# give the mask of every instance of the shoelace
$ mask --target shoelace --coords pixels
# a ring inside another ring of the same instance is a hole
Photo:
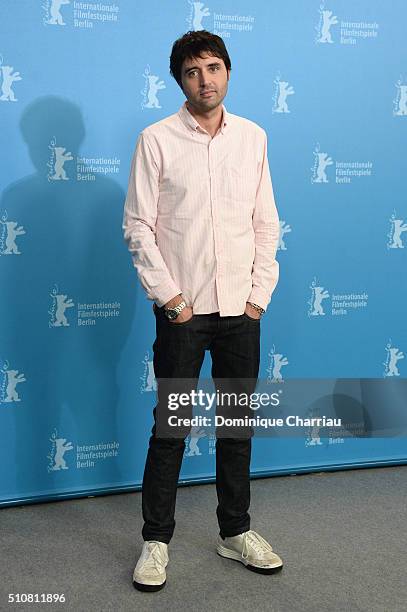
[[[243,549],[242,554],[243,558],[247,558],[249,553],[248,548],[249,548],[249,544],[253,547],[255,551],[261,555],[268,552],[272,552],[272,548],[270,544],[261,536],[253,530],[249,530],[249,531],[243,534]]]
[[[142,569],[153,569],[160,573],[162,568],[166,561],[166,557],[159,542],[152,541],[148,543],[148,548],[150,553],[142,563]]]

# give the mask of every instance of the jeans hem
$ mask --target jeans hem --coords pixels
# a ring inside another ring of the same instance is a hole
[[[230,537],[234,537],[243,533],[250,530],[250,524],[249,526],[242,528],[238,529],[240,530],[235,530],[232,532],[224,533],[226,532],[220,531],[219,530],[219,534],[222,539],[228,538]]]

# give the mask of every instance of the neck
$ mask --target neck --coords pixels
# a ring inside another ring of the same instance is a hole
[[[189,112],[208,133],[213,137],[217,132],[221,125],[223,117],[223,111],[222,104],[220,104],[215,108],[208,111],[202,114],[193,107],[192,107],[188,101],[187,101],[186,105]]]

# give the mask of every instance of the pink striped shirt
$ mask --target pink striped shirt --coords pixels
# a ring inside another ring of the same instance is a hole
[[[275,258],[279,237],[279,219],[275,203],[267,155],[267,136],[263,129],[248,119],[227,112],[224,104],[221,127],[213,138],[195,119],[187,109],[185,101],[178,112],[145,128],[138,137],[132,162],[123,220],[124,236],[140,281],[149,298],[161,306],[180,293],[196,315],[219,312],[220,316],[241,315],[244,311],[248,300],[266,309],[278,281],[279,265]]]

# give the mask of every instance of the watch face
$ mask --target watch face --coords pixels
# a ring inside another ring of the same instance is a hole
[[[167,318],[171,320],[176,319],[178,315],[178,312],[172,309],[168,309],[166,312]]]

